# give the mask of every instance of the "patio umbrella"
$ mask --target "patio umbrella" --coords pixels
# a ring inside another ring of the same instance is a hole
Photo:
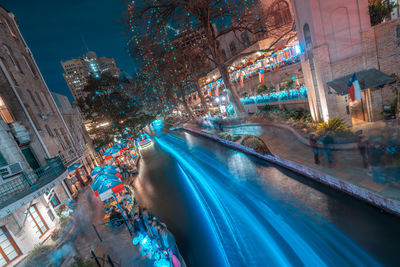
[[[103,201],[109,198],[109,197],[113,196],[114,193],[118,193],[124,189],[122,182],[118,177],[114,175],[105,174],[101,174],[96,177],[94,182],[92,183],[91,187],[97,197],[98,196]]]
[[[103,157],[106,159],[110,159],[114,157],[118,156],[120,151],[114,147],[110,147],[112,148],[109,148],[104,152]]]
[[[119,173],[119,171],[120,171],[118,167],[113,165],[106,165],[104,166],[96,166],[91,173],[92,176],[94,176],[100,173],[104,173],[113,174]]]
[[[68,172],[70,173],[74,173],[78,168],[82,166],[80,163],[76,163],[74,164],[68,168]]]

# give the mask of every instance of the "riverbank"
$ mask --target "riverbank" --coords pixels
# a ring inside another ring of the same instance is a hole
[[[318,165],[313,164],[312,153],[308,146],[298,141],[296,137],[292,136],[283,130],[278,130],[264,129],[268,126],[251,126],[241,125],[223,130],[234,134],[252,134],[261,137],[272,150],[274,156],[261,155],[252,150],[237,143],[225,140],[219,137],[216,130],[211,128],[206,130],[200,128],[193,124],[188,124],[182,127],[183,130],[211,139],[229,147],[273,163],[291,170],[343,192],[365,201],[388,212],[400,215],[400,187],[396,184],[383,184],[374,182],[366,170],[362,168],[362,163],[359,155],[355,150],[341,151],[336,157],[336,163],[335,168],[328,168],[324,158],[322,164]]]

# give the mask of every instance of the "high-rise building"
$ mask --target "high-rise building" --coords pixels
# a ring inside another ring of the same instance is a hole
[[[119,77],[120,72],[113,58],[109,58],[103,57],[98,58],[95,52],[90,51],[84,55],[84,56],[66,61],[65,62],[61,61],[61,64],[64,70],[64,74],[63,75],[72,94],[75,100],[85,97],[83,89],[87,82],[89,76],[93,76],[97,78],[103,73],[107,72],[114,76]]]

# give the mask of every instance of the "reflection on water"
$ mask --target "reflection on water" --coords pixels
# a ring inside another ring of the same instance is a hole
[[[393,245],[398,241],[399,231],[394,226],[399,220],[385,214],[379,214],[376,210],[291,173],[266,164],[258,160],[215,144],[206,140],[183,133],[180,138],[169,135],[156,138],[156,144],[153,150],[144,152],[139,178],[134,182],[137,189],[139,202],[148,207],[167,224],[177,238],[179,247],[189,266],[219,266],[230,265],[234,266],[293,265],[378,265],[370,255],[387,265],[398,263],[399,258]],[[152,183],[153,193],[147,189],[147,183]]]

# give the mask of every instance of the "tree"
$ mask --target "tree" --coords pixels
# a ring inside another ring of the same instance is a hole
[[[122,85],[122,80],[106,73],[99,78],[90,77],[87,84],[84,88],[87,97],[79,99],[78,104],[86,120],[90,121],[92,126],[88,133],[95,137],[95,143],[99,146],[107,144],[113,141],[114,136],[118,135],[124,138],[131,136],[135,136],[151,121],[155,119],[154,115],[143,112],[143,107],[141,102],[136,99],[133,95],[128,93]]]
[[[371,25],[373,26],[379,24],[387,18],[390,18],[392,12],[394,8],[398,7],[398,4],[395,3],[389,0],[369,0],[368,2],[369,10]]]
[[[158,36],[166,33],[169,29],[178,30],[188,29],[193,27],[197,29],[200,28],[204,30],[207,42],[206,42],[209,59],[213,62],[218,69],[226,87],[231,94],[230,98],[237,113],[244,113],[244,108],[240,101],[240,97],[237,90],[231,80],[229,75],[228,66],[223,57],[221,48],[218,39],[222,36],[231,32],[237,33],[245,31],[256,34],[261,32],[278,33],[277,40],[281,40],[282,36],[288,32],[278,32],[282,26],[272,20],[267,20],[269,12],[260,8],[258,0],[232,0],[228,1],[212,0],[144,0],[142,1],[133,1],[129,6],[129,27],[134,34],[132,39],[135,44],[144,34],[156,43],[163,45]],[[215,25],[225,25],[222,30],[217,31]]]

